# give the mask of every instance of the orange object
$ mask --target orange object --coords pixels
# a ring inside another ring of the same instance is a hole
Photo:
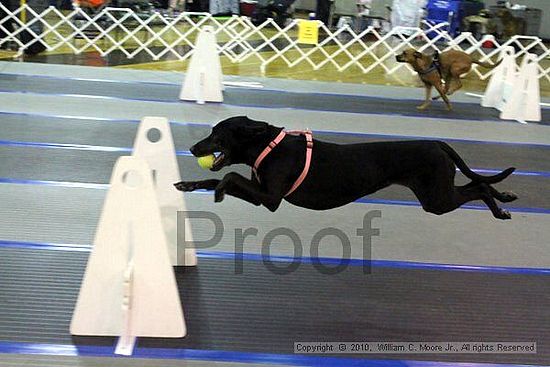
[[[487,40],[483,42],[482,45],[483,48],[494,48],[494,44],[491,40]]]
[[[83,7],[95,8],[99,7],[105,3],[105,0],[82,0],[78,1],[80,6]]]
[[[256,7],[257,3],[257,1],[246,0],[240,2],[240,7],[241,15],[249,16],[250,17],[254,11]]]

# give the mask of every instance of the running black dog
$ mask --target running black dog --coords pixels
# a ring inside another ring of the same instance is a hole
[[[518,198],[513,192],[499,192],[491,186],[509,176],[515,169],[511,168],[492,176],[482,176],[472,171],[455,151],[446,142],[425,140],[364,143],[343,145],[314,140],[309,144],[302,135],[285,134],[282,128],[240,116],[227,119],[214,126],[210,135],[189,149],[196,157],[217,153],[211,171],[217,171],[226,166],[240,163],[254,167],[251,180],[235,172],[227,173],[223,179],[175,183],[176,189],[183,191],[191,191],[199,189],[215,190],[215,202],[222,201],[226,193],[257,205],[263,205],[271,211],[275,211],[283,199],[297,206],[317,210],[331,209],[347,204],[392,184],[398,184],[411,188],[425,211],[440,215],[454,210],[471,200],[483,200],[497,219],[511,219],[509,211],[500,208],[495,201],[510,202]],[[455,164],[471,182],[463,186],[454,186]],[[306,156],[309,150],[311,160]]]

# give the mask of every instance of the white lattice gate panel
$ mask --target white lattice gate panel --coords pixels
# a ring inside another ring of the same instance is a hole
[[[491,36],[486,36],[480,40],[475,39],[471,33],[464,32],[452,39],[445,30],[447,23],[431,24],[423,21],[421,28],[395,27],[385,34],[372,27],[357,32],[347,25],[333,31],[319,21],[321,37],[319,43],[313,46],[300,44],[297,39],[299,20],[293,20],[283,29],[271,19],[258,26],[254,25],[249,18],[235,16],[220,21],[208,13],[182,13],[172,16],[157,12],[137,13],[130,9],[106,7],[94,14],[79,8],[69,11],[61,11],[51,6],[40,13],[25,5],[11,11],[0,3],[0,7],[8,16],[0,20],[0,30],[7,34],[0,43],[13,42],[18,49],[16,57],[21,55],[26,47],[37,41],[43,43],[49,51],[80,53],[95,49],[103,57],[115,52],[120,52],[129,59],[143,52],[155,61],[170,56],[182,61],[190,58],[194,51],[196,38],[201,27],[208,25],[213,27],[218,41],[217,52],[233,63],[241,63],[255,57],[259,62],[261,71],[265,72],[268,66],[275,62],[291,67],[304,63],[316,71],[328,65],[341,72],[355,67],[365,74],[381,67],[387,74],[392,74],[405,67],[413,73],[409,65],[390,62],[404,47],[415,47],[422,51],[444,51],[450,49],[462,50],[483,61],[496,62],[502,47],[513,46],[516,50],[516,59],[522,58],[528,53],[536,54],[539,78],[550,81],[550,66],[545,68],[541,61],[550,57],[550,49],[537,37],[516,35],[501,45]],[[480,79],[487,79],[495,71],[475,67],[473,71]],[[23,31],[29,32],[33,39],[25,43],[20,39]],[[488,39],[496,46],[488,52],[482,47]],[[13,23],[15,29],[11,30],[7,23]]]

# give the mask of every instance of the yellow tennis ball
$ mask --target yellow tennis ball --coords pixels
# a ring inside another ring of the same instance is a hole
[[[212,154],[209,155],[200,157],[197,160],[199,166],[204,169],[208,169],[212,168],[213,164],[215,160],[215,156]]]

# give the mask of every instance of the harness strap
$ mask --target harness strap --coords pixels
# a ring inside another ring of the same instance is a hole
[[[428,69],[421,71],[417,72],[419,73],[417,74],[424,75],[428,74],[435,70],[439,70],[438,66],[435,65],[435,63],[432,63],[432,64]]]
[[[259,177],[257,171],[260,164],[271,151],[283,140],[286,135],[286,131],[282,130],[281,131],[275,139],[269,143],[267,147],[263,150],[257,158],[252,169],[253,172],[258,180],[259,182]]]
[[[425,75],[435,70],[437,70],[440,75],[441,75],[441,69],[440,64],[439,55],[437,52],[434,56],[434,57],[430,66],[429,68],[423,71],[419,71],[418,74],[423,75]]]
[[[267,147],[263,150],[257,158],[252,169],[253,172],[259,182],[260,180],[258,173],[258,169],[261,163],[265,158],[284,138],[287,134],[298,135],[304,135],[306,139],[306,159],[303,170],[289,191],[285,195],[285,197],[289,195],[297,189],[306,178],[311,164],[313,143],[312,133],[308,130],[302,131],[297,130],[287,131],[282,130],[275,139],[269,143]]]
[[[285,196],[289,195],[297,189],[305,179],[308,173],[311,163],[313,143],[313,140],[311,131],[307,130],[299,133],[305,135],[306,139],[306,159],[303,171],[302,172],[291,188],[286,194]]]

